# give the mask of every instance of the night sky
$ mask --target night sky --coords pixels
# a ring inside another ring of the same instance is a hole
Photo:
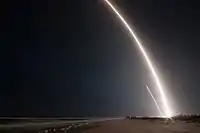
[[[119,20],[102,0],[65,0],[55,1],[51,0],[45,1],[34,1],[17,1],[14,3],[8,3],[2,6],[3,14],[1,24],[1,57],[0,116],[54,117],[72,116],[115,116],[138,115],[159,115],[151,98],[145,88],[145,84],[149,85],[150,89],[156,90],[156,86],[152,78],[152,76],[137,46]],[[112,0],[133,28],[151,57],[165,87],[167,95],[174,112],[178,112],[195,113],[200,112],[200,61],[200,6],[196,3],[180,1],[153,1],[131,0]],[[154,91],[155,96],[159,99],[159,95]]]

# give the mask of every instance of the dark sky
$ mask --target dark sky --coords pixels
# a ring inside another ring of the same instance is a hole
[[[131,39],[128,33],[113,13],[101,0],[65,0],[55,1],[51,0],[45,1],[39,1],[17,1],[14,3],[8,3],[2,8],[3,12],[1,24],[1,66],[0,107],[0,116],[7,116],[51,117],[62,116],[113,116],[136,115],[157,115],[158,113],[153,102],[145,88],[145,84],[148,84],[150,88],[156,90],[152,77],[136,45]],[[175,112],[200,112],[200,87],[200,51],[200,35],[199,31],[200,27],[200,6],[196,3],[180,1],[169,1],[165,2],[161,1],[123,0],[113,0],[133,28],[151,57],[165,87],[171,106]],[[159,99],[159,94],[154,95]]]

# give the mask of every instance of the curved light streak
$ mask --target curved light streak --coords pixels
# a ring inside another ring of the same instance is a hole
[[[158,77],[154,68],[148,56],[140,42],[131,28],[122,16],[113,5],[110,1],[106,0],[104,0],[115,13],[122,22],[123,22],[124,26],[125,26],[132,36],[133,40],[135,40],[137,44],[145,59],[148,65],[150,70],[152,73],[158,87],[158,89],[161,95],[163,104],[164,104],[165,108],[165,115],[169,118],[171,119],[171,110],[168,104],[165,94],[163,90],[163,88]]]

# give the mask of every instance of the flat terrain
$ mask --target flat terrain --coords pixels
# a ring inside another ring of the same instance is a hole
[[[134,119],[130,120],[124,119],[117,119],[115,120],[110,120],[95,122],[80,122],[72,124],[67,124],[67,121],[65,124],[64,122],[46,126],[28,127],[20,127],[10,128],[5,130],[1,129],[0,132],[9,133],[200,133],[200,124],[196,122],[192,122],[180,121],[176,120],[175,124],[169,121],[167,123],[165,120],[155,119],[148,119],[150,120],[142,119]]]
[[[200,124],[188,123],[177,121],[175,124],[171,123],[166,124],[166,123],[161,121],[155,120],[157,121],[141,120],[118,120],[114,121],[108,121],[101,123],[97,124],[95,128],[92,128],[85,131],[88,133],[200,133]]]

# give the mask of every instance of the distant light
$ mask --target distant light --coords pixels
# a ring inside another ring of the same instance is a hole
[[[164,116],[155,98],[147,85],[146,84],[146,88],[153,100],[159,112],[161,117],[163,117]]]

